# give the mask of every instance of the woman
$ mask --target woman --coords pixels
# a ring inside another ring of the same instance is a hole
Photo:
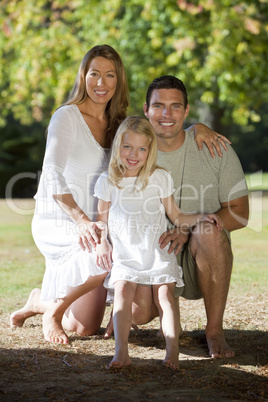
[[[72,92],[67,102],[54,113],[48,128],[48,136],[41,178],[36,196],[36,207],[32,225],[33,238],[46,260],[46,269],[41,290],[36,288],[31,292],[26,305],[21,309],[11,314],[10,321],[11,326],[21,327],[26,319],[37,314],[43,314],[43,332],[46,340],[57,343],[68,343],[68,337],[63,329],[85,335],[95,334],[101,325],[105,309],[106,292],[102,285],[107,272],[97,267],[91,253],[91,249],[98,241],[102,226],[95,222],[97,209],[93,191],[98,176],[107,168],[109,160],[109,149],[118,126],[125,118],[128,105],[128,90],[126,74],[121,58],[115,50],[108,45],[94,46],[83,58]],[[216,144],[217,134],[212,131],[210,143]]]

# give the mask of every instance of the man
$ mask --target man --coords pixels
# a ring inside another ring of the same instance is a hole
[[[149,86],[144,107],[144,113],[154,128],[157,136],[158,148],[158,165],[167,169],[173,177],[176,190],[174,195],[179,206],[183,212],[196,213],[217,213],[224,225],[224,231],[218,231],[215,225],[205,222],[198,225],[190,232],[186,232],[177,228],[171,228],[161,236],[160,243],[162,248],[170,243],[169,252],[175,252],[179,264],[183,268],[185,288],[182,296],[188,299],[197,299],[204,298],[204,302],[207,316],[206,337],[210,356],[214,358],[221,357],[234,357],[234,351],[226,343],[223,331],[223,318],[230,282],[233,260],[229,232],[247,226],[249,210],[247,187],[239,159],[231,147],[220,156],[211,157],[207,148],[199,150],[194,141],[194,133],[184,131],[183,124],[189,112],[189,106],[185,86],[180,80],[172,76],[164,76],[154,80]],[[141,286],[136,298],[136,303],[133,309],[133,317],[136,324],[144,323],[158,315],[152,301],[148,288]]]

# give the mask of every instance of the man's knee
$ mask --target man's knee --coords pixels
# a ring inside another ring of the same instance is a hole
[[[140,306],[133,305],[132,310],[132,319],[133,323],[137,325],[141,325],[146,324],[151,321],[151,311],[148,310],[148,308],[143,308]]]
[[[223,249],[225,253],[228,249],[231,254],[231,247],[230,242],[224,230],[218,230],[216,225],[206,222],[202,222],[196,226],[192,233],[190,242],[190,246],[192,254],[194,257],[198,251],[205,250],[206,254],[210,251],[218,253]]]

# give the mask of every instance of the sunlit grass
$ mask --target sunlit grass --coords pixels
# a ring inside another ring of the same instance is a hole
[[[1,220],[0,233],[0,296],[1,310],[4,312],[14,308],[15,305],[24,301],[32,288],[37,286],[41,286],[44,269],[44,259],[36,247],[32,238],[31,231],[31,215],[24,215],[26,206],[33,205],[33,200],[21,200],[19,205],[22,205],[21,213],[11,211],[4,200],[0,200],[0,216]]]
[[[1,220],[0,233],[0,240],[1,244],[0,253],[0,295],[1,311],[6,312],[11,311],[17,305],[23,303],[32,288],[41,286],[44,270],[44,259],[34,244],[31,233],[31,214],[26,215],[11,211],[4,200],[0,200],[0,216]],[[261,210],[257,214],[258,220],[256,228],[253,224],[249,224],[249,227],[232,233],[232,240],[234,256],[234,264],[230,292],[239,295],[251,293],[258,294],[267,291],[268,277],[268,271],[267,267],[268,257],[268,197],[264,197],[261,206]],[[21,200],[18,205],[22,205],[22,211],[28,210],[33,207],[33,200]]]
[[[252,191],[261,190],[268,190],[268,172],[263,173],[262,171],[254,173],[249,173],[245,175],[247,183],[249,190],[254,190]]]

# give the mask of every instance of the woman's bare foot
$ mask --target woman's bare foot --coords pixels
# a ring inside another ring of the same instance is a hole
[[[26,319],[30,317],[34,316],[38,314],[43,314],[45,311],[45,305],[44,303],[40,303],[40,294],[41,290],[36,288],[32,290],[24,307],[14,312],[10,315],[10,326],[13,327],[22,327]]]
[[[179,364],[178,360],[173,360],[165,358],[167,359],[163,360],[163,365],[167,367],[171,368],[171,369],[176,371],[179,370]]]
[[[51,313],[48,309],[43,315],[43,331],[45,340],[46,340],[53,343],[63,344],[67,344],[69,340],[68,341],[68,337],[64,331],[62,327],[61,322],[62,316],[60,319],[56,316],[51,314]]]
[[[230,358],[235,356],[235,352],[234,351],[227,343],[223,334],[215,334],[217,335],[209,336],[207,334],[207,342],[209,351],[209,355],[213,358]]]
[[[114,357],[107,367],[108,368],[120,368],[131,365],[132,362],[129,356],[128,355],[126,356],[122,354],[121,356],[120,353],[119,353],[114,356]]]

